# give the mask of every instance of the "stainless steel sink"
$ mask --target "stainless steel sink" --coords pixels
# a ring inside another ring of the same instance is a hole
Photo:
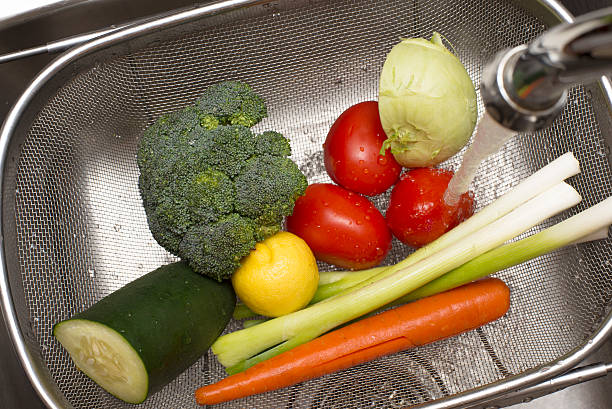
[[[169,10],[192,6],[192,2],[188,0],[168,0],[164,1],[136,0],[60,0],[42,9],[30,9],[8,19],[0,20],[0,54],[35,46],[66,37],[107,27]],[[0,359],[3,364],[3,369],[0,373],[0,402],[4,403],[3,407],[36,409],[44,407],[29,383],[14,353],[3,322],[0,319]],[[594,409],[612,408],[612,375],[563,390],[532,401],[509,406],[518,409],[555,408],[560,409],[568,408],[577,409],[585,408]],[[55,57],[52,55],[41,55],[0,65],[0,123],[12,104],[28,83],[41,68]],[[563,0],[564,5],[576,15],[599,8],[612,5],[612,0]],[[612,339],[596,353],[590,356],[585,363],[604,362],[612,362]]]

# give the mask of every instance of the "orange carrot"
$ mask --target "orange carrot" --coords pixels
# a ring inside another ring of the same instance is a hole
[[[369,361],[382,356],[456,335],[476,328],[503,316],[509,308],[509,289],[500,279],[488,278],[404,305],[356,322],[326,334],[253,366],[242,372],[230,376],[216,383],[199,388],[195,394],[197,402],[202,405],[214,404],[282,388]]]

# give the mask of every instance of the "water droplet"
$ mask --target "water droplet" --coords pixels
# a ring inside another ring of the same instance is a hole
[[[369,174],[369,169],[368,168],[364,168],[363,171],[364,174]]]
[[[378,157],[377,161],[379,165],[383,165],[383,166],[387,164],[388,163],[388,159],[384,156],[378,156]]]
[[[323,205],[324,207],[328,207],[329,205],[329,203],[325,201],[324,200]]]
[[[365,150],[365,147],[362,146],[358,149],[362,152],[366,151]]]
[[[360,207],[361,205],[361,203],[359,202],[354,202],[354,204],[356,207]]]
[[[358,225],[363,225],[363,221],[359,220],[357,220],[356,223]]]
[[[361,165],[365,164],[364,163],[364,160],[359,160],[358,164],[359,163]]]

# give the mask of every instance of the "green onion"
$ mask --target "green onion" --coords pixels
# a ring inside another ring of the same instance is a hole
[[[551,216],[578,203],[581,196],[565,182],[557,184],[523,204],[524,199],[511,192],[505,195],[433,243],[436,249],[445,244],[444,251],[433,252],[424,247],[419,260],[406,266],[401,263],[386,269],[375,277],[357,285],[355,290],[342,293],[301,310],[262,323],[258,325],[219,337],[211,348],[222,365],[240,370],[312,339],[342,324],[376,309],[418,288],[478,256],[499,246]],[[452,232],[470,230],[474,225],[482,227],[473,232],[457,234]],[[541,189],[544,182],[538,184],[536,180],[531,183],[533,189]],[[528,190],[523,193],[533,198],[533,191]],[[451,241],[443,237],[450,235],[457,238]],[[485,214],[489,219],[485,220],[477,215]],[[461,229],[465,224],[470,227]],[[524,186],[522,182],[517,188]],[[556,178],[562,173],[557,172]]]
[[[248,328],[253,326],[258,325],[263,322],[265,322],[265,319],[250,319],[243,322],[243,326],[244,328]]]
[[[389,307],[406,303],[463,285],[470,282],[551,252],[567,245],[608,238],[608,228],[612,223],[612,196],[602,202],[570,218],[531,236],[499,247],[471,260],[437,279],[387,305]]]
[[[579,163],[571,152],[568,152],[548,164],[521,182],[508,192],[455,228],[428,245],[419,249],[398,264],[388,267],[376,267],[372,269],[350,272],[336,272],[324,273],[320,275],[319,287],[311,302],[313,304],[363,283],[368,279],[372,281],[400,270],[441,250],[503,216],[523,203],[562,181],[580,172]],[[234,313],[234,319],[243,319],[258,316],[243,304],[238,304]]]

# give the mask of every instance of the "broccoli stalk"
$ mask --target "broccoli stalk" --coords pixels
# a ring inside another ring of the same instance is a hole
[[[248,85],[233,80],[210,86],[193,105],[161,117],[144,132],[140,142],[137,159],[140,172],[139,187],[150,230],[157,242],[167,250],[187,261],[194,270],[220,281],[229,277],[240,265],[240,261],[254,248],[256,243],[279,231],[284,217],[292,213],[295,201],[306,190],[307,180],[295,163],[287,157],[292,153],[288,140],[278,132],[270,131],[257,135],[249,128],[266,117],[267,111],[263,99],[254,93]]]

